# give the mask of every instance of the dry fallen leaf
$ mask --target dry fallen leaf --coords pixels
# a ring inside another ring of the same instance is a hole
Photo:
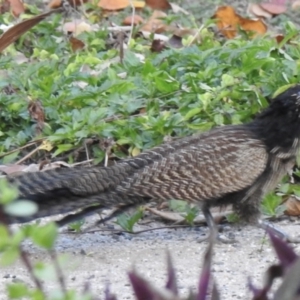
[[[172,8],[170,4],[167,0],[145,0],[146,5],[153,9],[162,10],[166,10]]]
[[[134,147],[131,152],[131,154],[133,157],[138,156],[141,152],[141,150],[139,149],[140,148]]]
[[[44,140],[40,146],[39,145],[38,149],[43,150],[50,151],[52,150],[54,146],[53,145],[50,141]]]
[[[78,19],[75,19],[70,22],[68,22],[64,23],[63,27],[63,31],[67,33],[73,33],[74,36],[76,36],[82,33],[83,32],[88,32],[92,31],[92,29],[91,25],[82,20]]]
[[[293,2],[292,5],[292,9],[294,10],[299,9],[300,5],[300,0],[297,0]]]
[[[20,14],[24,13],[25,10],[23,2],[20,0],[9,0],[12,13],[15,17],[19,17],[20,15]]]
[[[98,4],[98,6],[105,10],[120,10],[125,8],[131,5],[131,4],[129,0],[100,0]],[[135,8],[142,8],[145,6],[145,2],[141,1],[135,1],[131,0],[132,4]]]
[[[286,214],[292,216],[299,216],[300,214],[300,201],[297,199],[293,197],[289,197],[287,201],[284,203],[286,208],[285,213]]]
[[[44,110],[40,101],[30,101],[28,105],[28,111],[32,119],[36,121],[37,123],[36,130],[37,134],[40,134],[44,126],[45,117]]]
[[[69,39],[70,44],[73,52],[75,52],[84,48],[85,46],[84,42],[83,42],[80,40],[72,36]]]
[[[133,17],[133,18],[132,17],[132,15],[125,18],[122,23],[124,25],[128,25],[129,27],[132,23],[132,20],[133,19],[133,24],[136,25],[140,24],[144,22],[143,18],[138,15],[135,14]]]
[[[1,173],[5,173],[6,175],[10,175],[10,174],[22,172],[27,166],[23,165],[9,164],[7,165],[0,165],[0,171]]]
[[[156,52],[159,53],[163,51],[165,48],[166,50],[165,42],[161,40],[156,40],[155,38],[152,42],[150,49],[152,52]]]
[[[280,34],[275,37],[275,38],[278,44],[282,42],[284,38],[284,36]]]
[[[258,34],[263,34],[267,31],[267,27],[262,20],[253,20],[244,18],[237,14],[234,9],[230,6],[220,6],[217,10],[213,18],[217,19],[217,26],[222,33],[223,33],[225,37],[229,38],[233,38],[236,36],[238,27],[239,26],[246,31],[252,31],[256,33],[254,36]]]
[[[259,4],[261,8],[270,13],[273,15],[276,15],[284,13],[287,9],[287,7],[285,5],[273,3],[261,3]]]
[[[147,22],[142,26],[141,31],[145,31],[157,33],[161,33],[165,31],[169,27],[163,22],[162,18],[166,17],[167,15],[163,12],[156,10],[155,10]]]
[[[3,0],[2,2],[1,0],[0,9],[0,14],[3,14],[10,11],[10,4],[8,0]]]
[[[255,36],[258,34],[262,34],[266,33],[267,29],[267,27],[263,21],[262,20],[258,20],[242,19],[240,23],[241,28],[246,31],[252,32],[256,32]]]
[[[178,5],[174,3],[170,3],[172,10],[174,13],[182,13],[186,15],[189,15],[189,12],[182,8]]]
[[[62,12],[61,8],[53,10],[52,10],[48,12],[34,17],[30,19],[28,19],[17,24],[10,28],[0,36],[0,52],[1,52],[7,47],[14,42],[23,34],[40,22],[44,19],[50,15],[54,13]]]
[[[262,8],[259,4],[255,3],[250,3],[248,7],[248,12],[258,17],[262,17],[267,19],[271,19],[273,16],[272,14]]]

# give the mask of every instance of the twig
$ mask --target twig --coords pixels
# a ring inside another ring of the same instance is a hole
[[[22,158],[15,163],[16,165],[20,164],[26,160],[26,159],[30,157],[38,151],[41,149],[37,148],[33,150]]]
[[[132,38],[133,33],[134,21],[135,11],[135,7],[132,1],[133,0],[129,0],[131,8],[132,8],[131,24],[130,27],[131,27],[128,39],[127,45],[129,46],[130,42]]]
[[[36,286],[41,292],[44,296],[45,298],[45,294],[43,290],[42,282],[35,276],[33,268],[27,254],[23,249],[20,243],[18,246],[17,246],[20,253],[20,257],[32,279]],[[0,209],[0,219],[1,223],[5,226],[7,231],[11,238],[13,235],[8,223],[7,219],[3,212],[3,207],[1,204]]]
[[[107,27],[107,30],[110,31],[129,31],[131,30],[131,26],[112,26],[114,27],[110,26],[112,27]]]
[[[86,155],[87,161],[90,161],[89,152],[87,147],[87,143],[85,141],[84,144]]]
[[[56,253],[54,249],[50,250],[49,249],[49,254],[51,258],[53,264],[56,271],[58,281],[60,285],[62,291],[67,297],[67,290],[64,278],[63,273],[59,264],[58,261]]]
[[[165,226],[147,229],[131,232],[130,231],[114,229],[97,229],[88,231],[76,232],[64,232],[61,234],[84,234],[89,233],[104,232],[121,233],[138,234],[142,233],[147,232],[158,230],[167,229],[186,228],[194,228],[203,227],[203,225],[197,225],[193,226],[189,225],[171,225],[169,226]]]
[[[193,37],[187,45],[186,47],[192,46],[190,45],[195,41],[199,34],[200,34],[201,30],[203,30],[205,26],[203,25],[201,26],[200,27],[194,35]]]
[[[1,158],[8,155],[20,150],[22,150],[35,144],[46,139],[47,138],[42,138],[29,142],[25,145],[12,150],[7,152],[0,155],[0,159]]]
[[[70,167],[73,167],[84,164],[89,164],[89,165],[91,164],[89,163],[94,161],[94,159],[91,159],[87,160],[71,164]]]

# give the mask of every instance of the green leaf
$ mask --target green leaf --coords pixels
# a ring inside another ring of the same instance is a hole
[[[13,264],[19,257],[19,249],[16,247],[8,247],[0,256],[0,265],[3,266],[8,266]]]
[[[30,216],[37,212],[38,211],[38,207],[37,204],[31,201],[27,200],[17,200],[19,201],[15,201],[8,204],[4,207],[4,211],[8,214],[14,216],[23,217]]]
[[[186,212],[186,210],[187,202],[182,200],[176,200],[174,199],[169,201],[169,208],[174,211],[177,212]]]
[[[201,112],[202,109],[200,108],[194,108],[188,111],[188,112],[184,117],[185,120],[189,120],[190,119]]]
[[[279,205],[282,203],[282,199],[281,197],[274,194],[275,193],[271,193],[267,195],[266,195],[263,200],[261,205],[263,214],[273,217],[277,216],[277,212],[282,210],[278,209]]]
[[[54,265],[52,264],[48,264],[41,262],[37,262],[34,267],[34,272],[35,276],[41,280],[47,281],[54,280],[57,278],[57,273]]]
[[[17,188],[12,186],[4,179],[0,179],[0,204],[7,204],[13,201],[18,196],[18,192]]]
[[[78,220],[80,221],[73,222],[69,224],[68,225],[69,230],[71,230],[77,232],[81,232],[81,229],[83,225],[86,222],[83,220]]]
[[[219,114],[217,114],[214,116],[214,120],[217,125],[223,125],[224,123],[224,119],[223,115]]]
[[[21,151],[16,151],[8,155],[4,156],[4,157],[2,161],[3,164],[8,164],[14,161],[15,161],[18,156],[20,152]]]
[[[226,87],[231,86],[235,84],[235,80],[234,77],[230,76],[232,75],[227,74],[223,74],[221,80],[221,85],[222,87]]]
[[[23,283],[19,283],[19,282],[17,283],[9,284],[8,283],[7,288],[9,299],[17,299],[25,297],[30,295],[29,288]]]
[[[227,215],[226,218],[229,223],[238,223],[240,220],[239,216],[235,213],[231,213]]]
[[[133,226],[142,218],[143,214],[143,210],[141,209],[140,209],[132,215],[131,216],[127,214],[121,214],[121,215],[117,217],[117,219],[116,223],[120,226],[125,230],[129,232],[133,232]]]
[[[47,249],[51,249],[54,245],[58,234],[57,227],[54,223],[49,223],[43,226],[38,226],[34,227],[32,232],[31,237],[35,244],[43,248]]]
[[[10,240],[10,236],[8,230],[8,228],[6,226],[2,225],[0,225],[0,250],[8,245]]]

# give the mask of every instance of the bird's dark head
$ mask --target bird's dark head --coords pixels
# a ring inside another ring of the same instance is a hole
[[[295,141],[300,139],[300,83],[294,86],[289,88],[274,98],[271,102],[268,108],[264,109],[255,119],[252,123],[257,130],[261,133],[262,138],[267,139],[271,147],[279,146],[286,149],[295,144]]]
[[[289,88],[275,97],[275,98],[271,100],[269,107],[264,110],[257,116],[256,120],[264,120],[270,118],[277,118],[282,119],[283,117],[284,121],[300,122],[300,84],[298,84]]]

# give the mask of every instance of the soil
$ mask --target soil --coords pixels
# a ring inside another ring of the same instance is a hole
[[[171,229],[164,229],[146,232],[136,235],[125,233],[114,233],[103,231],[109,225],[96,228],[92,233],[68,233],[66,228],[62,228],[55,248],[58,254],[63,256],[63,272],[67,287],[82,291],[87,282],[94,294],[104,299],[104,291],[109,281],[110,290],[117,295],[119,299],[134,299],[129,281],[126,273],[134,268],[157,287],[164,287],[166,280],[166,249],[170,250],[177,273],[180,295],[187,295],[190,290],[196,291],[204,253],[208,243],[198,241],[207,231],[206,227]],[[277,259],[263,230],[250,226],[224,225],[224,235],[235,239],[235,243],[227,244],[218,242],[214,248],[214,256],[212,270],[220,292],[222,300],[237,299],[251,299],[247,284],[249,276],[257,286],[261,286],[264,273],[269,265],[276,263]],[[22,263],[18,262],[13,266],[0,269],[0,299],[5,299],[5,287],[7,283],[19,281],[34,286],[27,271]],[[49,254],[28,242],[23,246],[29,254],[33,262],[41,260],[45,262],[50,262]],[[300,221],[296,219],[286,219],[275,224],[292,236],[297,235]],[[47,281],[46,289],[50,292],[60,289],[55,279]],[[137,226],[136,230],[162,226],[163,225],[152,221],[150,225]],[[300,245],[294,244],[295,251],[300,253]],[[89,218],[88,224],[97,220],[95,216]],[[114,227],[111,222],[108,227]]]

